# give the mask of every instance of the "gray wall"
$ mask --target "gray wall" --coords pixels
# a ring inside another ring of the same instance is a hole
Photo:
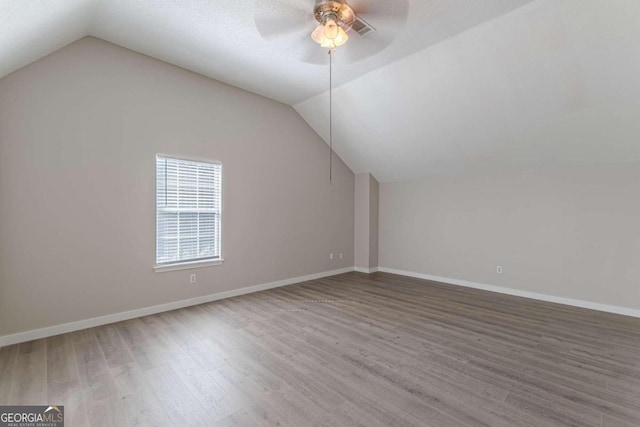
[[[379,182],[370,174],[369,191],[369,222],[370,226],[369,235],[369,268],[373,268],[378,267],[379,263]]]
[[[608,165],[574,167],[561,170],[476,176],[440,177],[416,181],[380,184],[380,265],[384,267],[574,299],[636,309],[640,308],[640,162],[630,162]],[[505,267],[502,275],[495,274],[497,264]]]
[[[378,198],[379,184],[371,174],[367,173],[355,174],[355,219],[354,254],[355,267],[363,269],[370,269],[378,266]]]
[[[354,226],[354,174],[338,160],[332,186],[328,179],[328,148],[292,108],[93,38],[85,38],[0,80],[0,336],[14,333],[278,280],[352,266]],[[186,271],[154,273],[155,249],[155,153],[160,153],[222,161],[224,170],[223,265]],[[329,260],[329,252],[344,252],[344,260]],[[188,276],[195,271],[199,283],[190,286]]]
[[[369,268],[369,234],[370,230],[369,211],[369,187],[370,175],[366,173],[355,174],[355,194],[354,198],[355,212],[354,256],[354,266],[362,268]]]

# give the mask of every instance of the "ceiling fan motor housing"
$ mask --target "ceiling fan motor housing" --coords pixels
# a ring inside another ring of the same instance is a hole
[[[320,24],[324,25],[328,20],[332,19],[341,27],[346,31],[351,27],[355,19],[355,14],[351,8],[347,4],[337,0],[318,0],[314,8],[314,14],[315,18]]]

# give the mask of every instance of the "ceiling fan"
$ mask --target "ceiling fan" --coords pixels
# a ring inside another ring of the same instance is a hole
[[[319,49],[318,45],[324,48],[334,49],[349,41],[348,46],[340,51],[340,62],[345,63],[356,62],[378,53],[390,44],[406,22],[408,9],[408,0],[331,0],[317,0],[312,4],[313,0],[256,0],[255,24],[259,32],[264,39],[278,42],[286,53],[303,62],[315,64],[326,64],[327,60],[326,49]]]
[[[354,35],[348,49],[343,50],[340,56],[345,63],[358,61],[379,52],[391,43],[407,18],[408,0],[352,0],[348,3],[344,0],[316,0],[313,8],[309,7],[309,0],[279,0],[271,1],[257,0],[256,26],[261,35],[268,40],[277,39],[280,44],[280,49],[293,54],[301,61],[318,64],[326,64],[328,50],[329,74],[329,182],[332,183],[333,167],[332,79],[332,52],[350,40],[349,34]]]

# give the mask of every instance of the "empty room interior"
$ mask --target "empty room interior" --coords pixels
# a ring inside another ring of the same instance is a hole
[[[640,427],[640,0],[0,0],[0,427],[111,426],[563,426]]]

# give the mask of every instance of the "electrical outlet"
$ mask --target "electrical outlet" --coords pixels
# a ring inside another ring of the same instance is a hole
[[[503,274],[503,266],[497,266],[496,269],[496,273],[499,274]]]
[[[339,259],[343,259],[343,254],[344,253],[340,252],[339,257]]]
[[[196,274],[191,274],[190,277],[190,282],[191,284],[195,284],[197,280]]]
[[[329,254],[329,259],[332,260],[333,260],[334,256],[334,254],[332,253]]]

